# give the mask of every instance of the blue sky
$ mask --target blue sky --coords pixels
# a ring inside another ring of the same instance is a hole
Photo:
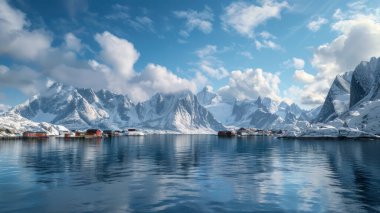
[[[336,0],[314,1],[303,0],[287,1],[272,0],[250,1],[166,1],[140,0],[136,1],[44,0],[20,0],[8,1],[0,0],[0,26],[3,30],[0,34],[0,42],[7,44],[0,48],[0,103],[12,106],[22,102],[32,95],[42,91],[54,80],[80,87],[106,88],[119,93],[127,93],[134,101],[143,101],[156,92],[175,92],[186,88],[196,92],[206,85],[210,85],[223,96],[231,96],[241,99],[254,99],[260,96],[267,96],[277,100],[293,101],[306,108],[314,107],[322,103],[330,85],[336,75],[343,72],[352,70],[361,60],[368,60],[372,56],[380,56],[380,47],[375,38],[380,35],[379,10],[380,3],[376,1],[352,1]]]

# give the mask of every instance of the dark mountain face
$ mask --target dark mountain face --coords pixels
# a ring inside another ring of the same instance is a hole
[[[352,76],[352,72],[348,72],[341,75],[336,76],[335,80],[334,80],[330,89],[327,95],[324,103],[318,115],[315,120],[315,122],[320,122],[324,123],[334,119],[343,113],[347,111],[349,107],[350,95],[350,87]]]
[[[371,58],[370,62],[361,62],[355,69],[353,73],[351,84],[350,107],[352,107],[365,98],[372,92],[371,97],[368,97],[368,99],[372,99],[377,97],[378,93],[379,84],[380,63],[380,59],[375,58]]]

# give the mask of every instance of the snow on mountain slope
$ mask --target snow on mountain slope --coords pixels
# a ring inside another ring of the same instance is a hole
[[[336,120],[341,120],[341,124],[345,122],[350,128],[357,128],[363,131],[374,134],[380,135],[380,100],[375,100],[377,101],[370,101],[364,102],[351,108],[350,111],[349,111]],[[333,125],[339,127],[339,122],[338,125]]]
[[[221,102],[221,97],[213,91],[211,86],[206,86],[196,95],[198,100],[200,104],[204,106],[209,105],[216,104],[220,102]]]
[[[116,94],[106,90],[95,91],[91,89],[76,88],[58,83],[55,83],[45,92],[32,98],[24,103],[15,107],[11,111],[31,120],[40,122],[44,121],[66,126],[67,128],[74,129],[100,128],[103,129],[121,129],[129,127],[135,127],[164,130],[168,130],[186,133],[209,133],[224,128],[205,108],[200,105],[195,95],[190,92],[182,92],[167,95],[157,94],[148,101],[135,105],[127,96]]]
[[[298,120],[301,116],[303,114],[307,113],[307,111],[301,109],[295,104],[290,105],[285,102],[276,101],[266,97],[263,98],[259,97],[255,100],[236,100],[232,102],[230,100],[224,101],[218,94],[211,91],[207,88],[205,88],[196,95],[201,101],[200,101],[205,107],[208,110],[214,115],[215,119],[227,126],[232,127],[250,127],[264,129],[270,129],[278,127],[285,124],[291,125],[295,124],[294,119]],[[302,121],[310,120],[303,118]],[[289,118],[290,115],[292,119]]]
[[[12,130],[17,132],[32,131],[43,131],[47,132],[48,135],[55,135],[55,136],[59,135],[60,130],[61,131],[68,131],[68,129],[63,126],[57,125],[53,125],[45,122],[41,122],[41,123],[31,121],[17,114],[8,112],[3,114],[4,115],[0,115],[0,129],[7,129]]]
[[[357,66],[353,72],[348,72],[342,75],[338,75],[333,84],[316,121],[330,124],[336,127],[342,127],[344,123],[345,125],[351,128],[357,128],[365,132],[372,134],[380,134],[380,64],[380,58],[371,58],[370,62],[362,62]],[[350,84],[348,87],[348,79],[352,75]]]
[[[337,75],[331,86],[324,103],[322,106],[321,110],[315,120],[317,122],[327,122],[334,119],[342,114],[348,110],[350,103],[350,86],[353,73],[351,72],[347,72],[341,75]]]
[[[184,133],[215,133],[216,130],[221,130],[225,129],[223,125],[217,121],[209,111],[201,105],[199,103],[196,96],[189,91],[185,91],[180,93],[170,94],[156,94],[148,101],[138,104],[136,107],[141,122],[140,126],[147,128],[158,129],[175,130]]]
[[[94,127],[105,128],[114,128],[132,125],[137,122],[136,117],[137,117],[133,103],[126,96],[115,94],[105,90],[95,91],[91,89],[80,89],[58,83],[55,83],[45,92],[37,96],[35,96],[23,104],[17,106],[13,109],[11,111],[31,120],[40,122],[43,121],[66,126],[71,129],[82,129]]]

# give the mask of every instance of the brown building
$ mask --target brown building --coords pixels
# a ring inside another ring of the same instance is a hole
[[[23,135],[24,138],[48,138],[48,136],[46,132],[40,132],[26,131],[28,132],[24,132]]]
[[[85,134],[85,137],[88,138],[102,137],[102,131],[99,129],[88,129]]]

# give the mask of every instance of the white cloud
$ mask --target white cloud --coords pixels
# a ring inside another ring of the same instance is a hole
[[[239,100],[250,99],[255,99],[259,97],[267,97],[271,98],[275,100],[282,100],[279,96],[279,91],[280,79],[278,75],[268,72],[266,72],[261,69],[247,69],[242,71],[240,70],[232,71],[230,76],[229,83],[225,86],[221,87],[218,91],[219,94],[228,100],[232,98],[235,98]]]
[[[229,74],[228,70],[224,68],[223,63],[220,59],[219,59],[214,55],[216,54],[223,51],[218,49],[217,46],[213,45],[206,45],[206,46],[196,51],[196,55],[198,56],[199,60],[197,64],[199,69],[205,73],[207,75],[215,79],[219,80],[229,76]]]
[[[9,68],[7,66],[1,65],[0,66],[0,75],[5,74],[8,72],[9,72]]]
[[[229,5],[224,9],[224,13],[221,18],[225,29],[232,29],[244,36],[250,37],[254,37],[255,28],[273,18],[281,18],[281,13],[284,9],[289,8],[289,4],[286,1],[280,2],[273,0],[262,0],[260,5],[251,4],[246,2],[238,1],[240,2],[234,2]]]
[[[0,104],[0,114],[5,112],[8,111],[11,107],[7,105],[4,104]]]
[[[248,59],[252,60],[254,58],[252,54],[250,53],[252,52],[245,51],[241,51],[243,52],[239,52],[239,54],[247,58]]]
[[[303,70],[295,70],[294,75],[293,77],[297,80],[301,81],[303,83],[313,83],[315,79],[316,78],[312,75],[308,73]]]
[[[154,23],[154,22],[151,18],[146,15],[147,12],[144,12],[145,15],[132,17],[130,15],[131,11],[129,7],[125,5],[117,4],[111,5],[113,10],[111,14],[105,15],[105,19],[112,20],[120,22],[124,22],[138,31],[146,31],[155,32]]]
[[[216,53],[217,51],[217,46],[213,45],[206,45],[205,47],[200,49],[196,51],[196,55],[200,58],[202,58],[207,57]]]
[[[264,39],[276,39],[276,36],[275,36],[270,33],[266,31],[264,31],[259,34],[261,38],[262,37]]]
[[[280,50],[281,48],[282,47],[273,41],[269,40],[258,41],[260,40],[255,40],[255,44],[257,49],[260,50],[264,48],[267,48],[276,50]]]
[[[260,50],[264,48],[267,48],[275,50],[280,50],[283,48],[273,40],[277,39],[277,37],[273,35],[266,31],[264,31],[260,33],[259,36],[255,38],[255,41],[256,49]]]
[[[176,17],[185,19],[186,21],[186,28],[180,31],[180,35],[184,37],[188,37],[191,32],[196,29],[200,30],[201,31],[206,34],[211,32],[212,30],[213,13],[211,9],[207,7],[204,10],[199,12],[194,10],[180,11],[175,11],[174,14]]]
[[[171,72],[165,67],[159,65],[153,64],[148,64],[141,74],[140,74],[132,81],[130,81],[129,89],[132,90],[129,94],[133,94],[132,99],[136,101],[143,101],[147,99],[157,92],[168,93],[177,92],[185,90],[189,90],[195,93],[197,86],[193,81],[178,77],[178,76]]]
[[[128,19],[128,21],[131,26],[137,30],[141,31],[146,30],[151,32],[155,32],[154,27],[154,23],[152,19],[147,16],[138,16],[133,19]]]
[[[229,72],[222,66],[216,67],[209,61],[207,60],[201,60],[199,64],[201,70],[208,74],[210,76],[214,78],[219,80],[224,78],[228,76],[229,76]]]
[[[101,34],[96,34],[95,39],[100,45],[102,47],[101,54],[103,60],[120,74],[127,79],[133,76],[134,72],[133,67],[139,57],[139,52],[135,49],[133,44],[128,41],[124,39],[119,38],[110,33],[106,31]]]
[[[47,33],[42,30],[27,30],[28,23],[25,19],[25,14],[20,11],[13,8],[9,5],[7,1],[3,0],[0,3],[0,46],[0,55],[2,54],[9,55],[15,58],[23,60],[34,60],[41,55],[40,54],[49,49],[52,39]]]
[[[46,81],[42,78],[41,73],[34,70],[28,67],[24,66],[16,66],[11,69],[5,66],[1,65],[2,69],[7,71],[5,72],[0,73],[0,87],[5,88],[14,88],[19,90],[25,94],[30,95],[37,93],[39,91],[44,88],[44,81]]]
[[[324,18],[320,17],[316,18],[318,19],[312,20],[312,21],[308,23],[307,28],[311,31],[316,32],[320,30],[321,26],[327,24],[328,22],[328,20]]]
[[[287,102],[291,102],[299,104],[300,102],[301,104],[300,94],[302,94],[303,93],[302,88],[293,85],[291,86],[283,92],[285,94],[283,94],[285,98],[284,98]]]
[[[352,10],[362,10],[366,8],[366,1],[362,0],[358,0],[360,1],[351,2],[346,5]]]
[[[69,50],[75,51],[78,52],[80,51],[82,47],[81,42],[82,41],[78,38],[72,33],[67,33],[64,38],[65,42],[65,47]]]
[[[305,65],[305,61],[303,59],[294,57],[292,59],[294,68],[299,70],[303,69]]]

